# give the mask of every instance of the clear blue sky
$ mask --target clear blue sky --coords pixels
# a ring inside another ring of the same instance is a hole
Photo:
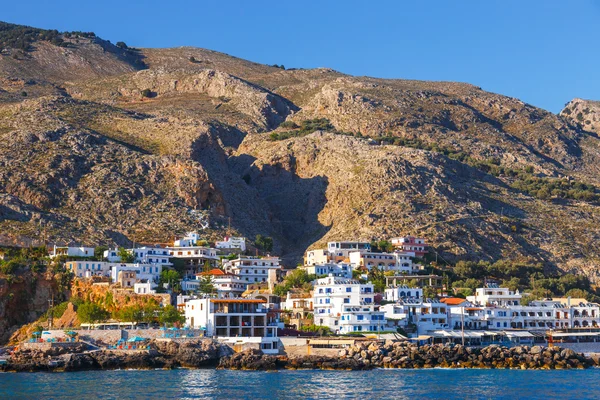
[[[600,31],[600,0],[541,1],[489,0],[417,1],[290,1],[282,0],[208,1],[104,0],[98,1],[22,0],[5,2],[1,8],[0,19],[9,22],[62,30],[94,31],[98,35],[113,42],[122,41],[134,47],[159,47],[194,46],[212,49],[261,63],[283,64],[287,67],[329,67],[348,74],[380,77],[470,82],[487,90],[519,98],[527,102],[557,113],[566,102],[575,97],[600,100],[599,53]]]

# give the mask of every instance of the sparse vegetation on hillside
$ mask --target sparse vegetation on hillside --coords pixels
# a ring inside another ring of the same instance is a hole
[[[0,22],[0,48],[8,48],[19,49],[25,51],[31,50],[31,44],[36,41],[47,41],[58,46],[64,45],[64,41],[61,34],[56,30],[47,30]]]
[[[558,296],[571,296],[576,293],[590,301],[600,302],[600,292],[591,285],[589,278],[584,276],[571,274],[561,275],[547,272],[542,265],[513,262],[508,260],[501,260],[493,263],[482,261],[478,262],[468,261],[460,261],[448,272],[444,272],[450,280],[453,288],[458,288],[460,293],[468,295],[473,293],[476,288],[483,287],[485,281],[491,279],[500,282],[500,286],[509,288],[514,291],[518,290],[530,293],[529,300]],[[469,289],[465,294],[464,289]]]
[[[307,120],[301,121],[299,125],[291,121],[285,121],[279,126],[282,128],[288,128],[293,130],[280,132],[272,132],[269,137],[269,140],[274,141],[288,139],[294,137],[302,137],[317,131],[336,132],[335,128],[328,119],[322,118],[318,119]]]

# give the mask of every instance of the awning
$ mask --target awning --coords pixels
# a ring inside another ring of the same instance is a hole
[[[525,338],[531,338],[535,336],[529,332],[525,331],[505,331],[506,336],[510,338],[514,337]]]
[[[557,337],[569,337],[588,336],[586,337],[593,336],[600,336],[600,332],[561,332],[557,333],[553,333],[548,336]]]
[[[426,335],[423,335],[419,336],[415,338],[409,338],[409,340],[419,340],[417,341],[423,340],[427,340],[431,339],[431,336]]]
[[[331,340],[327,339],[312,339],[310,340],[309,341],[309,345],[354,345],[356,341],[353,339],[344,339],[340,340],[332,339]]]

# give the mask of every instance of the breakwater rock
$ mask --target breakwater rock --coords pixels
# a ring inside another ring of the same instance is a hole
[[[235,354],[231,348],[211,339],[197,339],[182,341],[151,341],[149,349],[141,350],[90,349],[85,343],[71,343],[67,346],[50,345],[46,346],[25,345],[11,353],[8,363],[0,366],[0,371],[28,372],[39,371],[60,371],[171,368],[210,368],[248,370],[309,369],[336,370],[366,370],[376,368],[404,368],[408,369],[429,368],[546,369],[583,369],[600,365],[600,355],[588,357],[569,349],[537,346],[519,346],[510,348],[494,345],[482,348],[465,347],[460,345],[430,345],[418,346],[412,343],[388,341],[384,343],[373,341],[361,342],[339,351],[337,356],[327,356],[313,355],[290,357],[286,355],[267,355],[256,349],[251,349]]]
[[[311,356],[292,357],[280,356],[262,356],[255,351],[248,351],[221,358],[218,367],[226,369],[257,370],[290,369],[313,369],[358,370],[378,368],[462,368],[519,369],[583,369],[594,366],[600,366],[600,357],[587,357],[572,350],[555,347],[550,348],[538,346],[519,346],[510,348],[494,345],[482,348],[465,347],[460,345],[428,345],[420,346],[406,342],[387,342],[383,344],[375,342],[365,342],[340,350],[337,357]]]
[[[92,349],[85,343],[71,343],[67,346],[59,344],[40,346],[33,344],[25,344],[11,354],[7,364],[0,366],[0,371],[28,372],[41,371],[64,371],[118,369],[144,369],[167,368],[192,368],[215,367],[221,357],[226,357],[234,353],[231,349],[211,339],[199,339],[180,342],[150,341],[149,349],[141,350]]]

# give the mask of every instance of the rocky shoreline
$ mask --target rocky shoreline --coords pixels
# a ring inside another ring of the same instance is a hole
[[[259,371],[289,369],[356,370],[367,370],[377,368],[402,368],[406,369],[439,368],[533,369],[584,369],[600,365],[600,356],[587,357],[570,349],[520,346],[509,348],[494,345],[483,348],[464,347],[460,345],[428,345],[420,346],[406,342],[365,342],[340,350],[337,357],[330,357],[314,355],[291,357],[284,355],[266,355],[255,349],[235,353],[227,346],[209,339],[200,339],[182,342],[152,341],[149,350],[89,350],[85,344],[78,343],[68,348],[53,345],[49,349],[21,348],[16,350],[5,365],[0,365],[0,372],[28,372],[45,371],[60,372],[90,370],[137,369],[210,368]]]

